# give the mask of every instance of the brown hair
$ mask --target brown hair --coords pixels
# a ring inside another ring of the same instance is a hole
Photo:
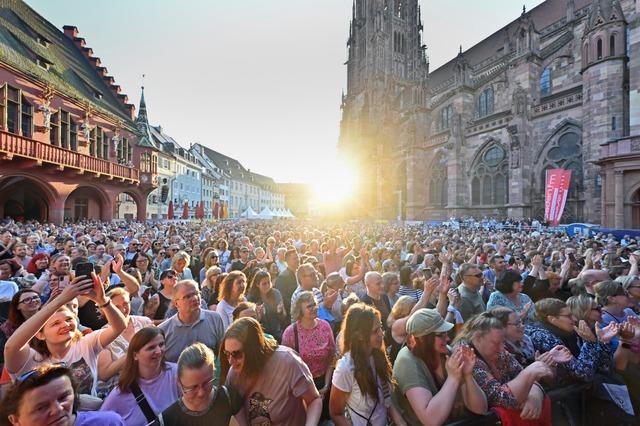
[[[547,316],[558,316],[560,312],[563,308],[567,307],[566,303],[558,299],[552,298],[546,298],[542,299],[535,303],[536,317],[540,322],[548,324]]]
[[[439,366],[444,366],[446,360],[445,355],[437,353],[434,349],[435,335],[433,332],[426,335],[418,337],[413,337],[415,340],[415,345],[410,350],[414,356],[422,360],[430,371],[432,376],[437,383],[439,387],[443,384],[438,379],[436,372]],[[443,368],[445,375],[444,379],[446,379],[446,369]]]
[[[254,275],[251,281],[247,294],[252,301],[260,301],[261,299],[259,285],[261,281],[265,278],[271,280],[271,276],[267,271],[263,270],[258,270]],[[267,294],[267,301],[272,304],[275,304],[275,291],[272,287]]]
[[[222,301],[224,299],[228,299],[231,294],[235,280],[241,277],[246,277],[244,273],[240,271],[230,271],[222,283],[218,292],[218,301]]]
[[[368,349],[372,329],[375,323],[381,323],[380,314],[377,310],[363,303],[356,303],[349,308],[342,324],[340,345],[341,353],[349,352],[354,363],[354,376],[363,395],[377,399],[377,379],[372,375],[369,362]],[[383,383],[392,383],[392,368],[385,351],[383,342],[383,348],[372,348],[371,355],[374,360],[375,372],[381,379]]]
[[[79,404],[77,389],[71,370],[65,366],[61,365],[54,365],[47,363],[36,366],[33,374],[21,381],[17,381],[13,383],[5,394],[0,404],[0,424],[7,425],[11,424],[8,420],[9,416],[18,414],[22,400],[28,392],[39,387],[44,386],[56,379],[66,376],[70,380],[74,393],[73,412],[76,412]]]
[[[221,364],[221,376],[220,383],[224,383],[230,368],[230,365],[227,358],[224,354],[225,341],[230,338],[236,339],[243,344],[244,362],[243,367],[238,378],[242,380],[256,377],[260,374],[269,358],[273,355],[278,345],[275,340],[265,339],[263,330],[259,322],[252,318],[245,317],[235,321],[229,326],[221,343],[219,355]]]
[[[45,359],[51,356],[51,354],[47,345],[46,340],[38,338],[37,335],[32,338],[30,342],[30,346],[40,355]],[[54,314],[63,311],[68,312],[77,322],[77,316],[65,305],[58,308]],[[81,332],[76,328],[75,334],[72,338],[73,341],[77,341],[83,336]],[[45,323],[41,328],[39,332],[43,331],[47,323],[51,318],[50,316]]]
[[[128,348],[126,356],[125,364],[120,374],[118,386],[122,392],[131,392],[131,385],[139,379],[138,361],[134,359],[135,354],[139,351],[152,340],[159,335],[165,336],[164,331],[157,327],[150,327],[141,328],[131,339]],[[164,358],[162,364],[162,368],[165,370],[169,368]]]
[[[26,320],[23,315],[19,308],[20,303],[20,299],[23,294],[29,293],[33,293],[39,297],[39,293],[34,290],[30,289],[22,289],[14,294],[10,303],[7,318],[7,322],[8,322],[15,327],[22,325]]]

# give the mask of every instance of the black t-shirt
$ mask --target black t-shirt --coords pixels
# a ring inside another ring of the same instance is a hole
[[[165,426],[199,426],[222,425],[228,425],[232,416],[239,412],[243,404],[243,400],[236,390],[232,387],[221,386],[217,389],[213,400],[208,409],[202,412],[194,412],[189,410],[183,403],[181,398],[166,409],[161,414],[163,422]]]

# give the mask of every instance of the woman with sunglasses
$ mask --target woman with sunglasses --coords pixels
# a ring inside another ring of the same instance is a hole
[[[205,282],[207,272],[211,267],[218,266],[218,261],[219,257],[215,250],[210,249],[204,257],[204,263],[203,267],[199,270],[199,281],[201,284]]]
[[[211,266],[206,272],[204,280],[201,283],[201,294],[202,300],[204,300],[211,309],[214,309],[217,304],[218,294],[219,289],[216,285],[218,278],[222,273],[222,272],[219,266]]]
[[[387,426],[389,416],[397,426],[406,424],[391,401],[392,383],[392,368],[384,348],[382,326],[379,311],[363,303],[357,303],[350,307],[342,324],[340,345],[343,356],[337,363],[333,376],[329,407],[331,417],[337,426]],[[349,422],[345,414],[347,408],[352,422]]]
[[[69,426],[124,426],[125,424],[120,416],[114,412],[78,411],[78,402],[80,398],[75,383],[74,373],[72,369],[63,364],[42,364],[22,375],[8,390],[0,403],[0,424],[18,426],[40,426],[44,425]]]
[[[164,332],[158,327],[145,327],[136,333],[131,340],[127,351],[126,358],[117,387],[112,390],[103,403],[100,411],[113,411],[119,414],[128,426],[144,426],[156,420],[158,415],[180,397],[180,388],[177,382],[177,369],[176,364],[170,363],[165,360],[165,341]]]
[[[273,336],[279,341],[281,341],[282,335],[282,329],[281,324],[286,319],[286,315],[281,294],[279,290],[273,287],[270,274],[263,270],[259,270],[254,276],[248,291],[248,300],[256,304],[261,313],[260,322],[263,327],[265,332]]]
[[[213,351],[205,345],[198,342],[184,349],[178,359],[177,368],[178,382],[183,395],[178,400],[162,412],[161,417],[163,424],[167,426],[194,426],[219,424],[228,425],[232,416],[238,413],[242,406],[243,402],[242,398],[234,388],[229,386],[214,386],[215,374],[215,359]]]
[[[322,410],[322,401],[316,389],[309,369],[295,352],[289,348],[278,345],[276,341],[265,338],[259,322],[252,318],[239,318],[227,330],[221,346],[222,381],[238,390],[244,399],[244,403],[236,418],[240,425],[251,424],[300,425],[317,426]]]
[[[407,345],[400,350],[393,367],[393,376],[397,385],[393,392],[393,398],[401,413],[404,420],[411,425],[427,424],[432,425],[439,425],[466,417],[466,410],[483,416],[487,411],[487,403],[485,395],[473,378],[473,370],[476,360],[475,354],[467,345],[459,345],[451,355],[447,346],[449,338],[447,333],[453,328],[453,324],[445,321],[437,311],[423,308],[413,313],[407,322]]]
[[[619,281],[605,281],[599,283],[595,286],[596,294],[596,301],[601,308],[602,316],[602,320],[599,326],[604,327],[611,323],[621,324],[627,321],[629,317],[636,317],[635,313],[631,308],[633,304],[627,291]],[[613,351],[615,351],[618,345],[618,338],[614,337],[611,342]]]
[[[102,283],[93,273],[92,277],[78,276],[65,286],[59,296],[50,301],[18,328],[8,340],[5,346],[5,366],[10,374],[14,378],[44,362],[64,362],[74,370],[74,374],[79,380],[79,393],[95,395],[97,380],[97,359],[99,352],[117,338],[126,328],[124,316],[112,303],[110,298],[106,297]],[[74,298],[81,295],[92,300],[105,317],[110,326],[83,336],[77,329],[77,318],[65,305]]]
[[[7,318],[0,326],[0,364],[4,363],[4,346],[7,340],[15,331],[19,327],[28,319],[32,317],[41,307],[41,300],[39,294],[33,290],[29,289],[21,289],[12,298],[9,307]]]

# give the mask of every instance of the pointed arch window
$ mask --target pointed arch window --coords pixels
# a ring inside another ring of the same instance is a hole
[[[438,130],[440,131],[448,129],[451,127],[451,122],[453,114],[453,110],[452,105],[448,105],[442,108],[440,112],[440,116],[438,126]]]
[[[541,172],[539,176],[539,188],[544,192],[546,177],[546,170],[551,169],[560,169],[571,170],[571,178],[569,190],[568,199],[577,199],[582,191],[583,173],[583,165],[581,136],[578,129],[570,128],[560,133],[560,136],[552,141],[546,151],[542,153],[541,160],[542,164],[540,168]]]
[[[494,95],[493,88],[489,87],[484,90],[480,95],[478,102],[478,110],[477,108],[478,117],[483,117],[492,114],[494,110]]]
[[[613,34],[610,36],[609,43],[609,55],[611,56],[615,56],[616,52],[615,54],[615,34]]]
[[[434,162],[432,169],[429,185],[429,198],[430,204],[437,206],[446,206],[448,203],[448,172],[447,159],[445,155],[440,154]]]
[[[481,154],[473,168],[471,175],[471,201],[473,206],[485,206],[496,205],[503,206],[508,203],[508,160],[506,152],[499,144],[493,144],[485,149]]]
[[[551,71],[549,67],[546,67],[541,74],[540,81],[540,93],[542,97],[547,96],[551,94]]]
[[[603,55],[602,54],[603,44],[601,39],[599,38],[597,41],[597,49],[596,56],[597,60],[601,60]]]

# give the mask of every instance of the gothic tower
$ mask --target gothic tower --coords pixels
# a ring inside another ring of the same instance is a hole
[[[354,0],[348,40],[347,79],[347,92],[342,97],[342,117],[338,150],[359,175],[359,185],[354,204],[359,209],[352,213],[365,217],[384,219],[401,217],[407,195],[408,163],[402,159],[410,158],[410,151],[421,133],[418,116],[426,104],[426,87],[428,72],[428,63],[421,35],[422,27],[418,0]]]
[[[618,0],[594,0],[586,25],[582,41],[583,119],[583,147],[585,202],[585,218],[588,222],[596,223],[600,222],[601,210],[600,199],[597,195],[599,183],[603,177],[598,175],[600,169],[592,162],[600,158],[600,145],[610,140],[620,138],[628,134],[628,98],[626,89],[628,82],[626,66],[627,59],[626,44],[626,21]],[[622,175],[605,177],[608,182],[616,181],[622,187]],[[623,212],[619,212],[619,222],[623,220]]]

